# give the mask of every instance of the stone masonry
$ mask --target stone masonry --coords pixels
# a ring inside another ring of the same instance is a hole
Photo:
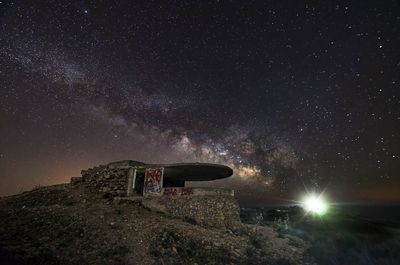
[[[90,169],[81,171],[82,181],[91,191],[95,192],[99,192],[104,194],[108,194],[112,196],[126,196],[127,190],[128,176],[129,168],[121,168],[105,166],[101,166],[95,167]]]

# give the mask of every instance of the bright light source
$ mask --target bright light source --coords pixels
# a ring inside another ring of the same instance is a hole
[[[314,195],[311,195],[306,198],[305,199],[302,204],[304,209],[308,212],[310,212],[316,214],[321,215],[325,214],[328,208],[327,204],[319,197]]]

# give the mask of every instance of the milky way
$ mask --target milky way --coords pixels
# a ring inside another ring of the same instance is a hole
[[[118,159],[134,159],[146,162],[184,162],[195,161],[227,164],[235,170],[234,179],[214,185],[231,186],[251,196],[270,196],[290,199],[306,188],[326,191],[343,198],[380,199],[367,197],[371,188],[399,187],[398,173],[400,137],[399,76],[400,10],[397,2],[320,5],[299,2],[289,6],[276,2],[258,2],[242,4],[214,3],[178,4],[174,7],[159,3],[122,2],[115,4],[50,1],[37,6],[26,3],[1,2],[0,56],[2,141],[0,163],[2,187],[8,182],[11,186],[0,191],[6,194],[37,185],[64,181],[83,168]],[[19,162],[24,160],[32,171],[28,176]],[[357,186],[357,195],[351,191]]]
[[[286,144],[280,142],[279,138],[266,132],[264,127],[255,127],[249,124],[226,124],[220,127],[216,122],[222,118],[215,114],[205,113],[207,116],[199,118],[194,114],[203,112],[202,108],[207,107],[207,102],[202,102],[195,98],[185,97],[170,97],[161,93],[148,94],[139,87],[131,87],[121,88],[121,83],[103,83],[96,79],[97,72],[85,73],[78,69],[86,69],[75,62],[68,61],[57,51],[45,51],[34,45],[33,47],[18,47],[3,50],[3,55],[30,73],[40,75],[46,78],[51,86],[57,86],[57,91],[43,91],[47,93],[56,93],[60,97],[68,99],[66,105],[71,102],[80,103],[78,111],[86,113],[92,118],[108,124],[113,137],[117,138],[121,132],[133,138],[137,138],[140,142],[162,147],[168,152],[175,152],[177,156],[186,161],[195,161],[221,163],[231,166],[235,171],[236,175],[244,180],[261,182],[268,186],[274,183],[277,172],[272,172],[276,166],[295,170],[299,159],[293,149]],[[203,131],[202,124],[210,125],[213,121],[216,128]],[[283,176],[279,183],[285,183],[285,179],[294,175]]]

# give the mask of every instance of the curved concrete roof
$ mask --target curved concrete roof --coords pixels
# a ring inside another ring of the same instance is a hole
[[[145,170],[147,168],[151,168],[164,167],[164,178],[172,180],[195,181],[206,181],[230,177],[233,173],[233,171],[230,167],[222,165],[217,164],[203,163],[187,163],[165,164],[146,164],[138,161],[128,160],[123,160],[109,163],[108,166],[113,167],[127,167],[127,166]]]
[[[230,177],[233,173],[232,169],[228,167],[223,165],[203,163],[183,163],[179,164],[173,164],[159,165],[164,167],[164,177],[171,180],[197,181],[206,181],[224,178]],[[153,166],[158,166],[156,165],[150,165]]]

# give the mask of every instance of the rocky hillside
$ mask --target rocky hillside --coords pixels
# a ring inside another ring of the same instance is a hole
[[[40,188],[14,196],[0,198],[0,264],[153,264],[308,264],[302,256],[307,247],[303,240],[281,237],[272,227],[244,224],[221,228],[209,227],[199,224],[195,221],[169,217],[148,207],[139,201],[129,201],[112,198],[106,198],[86,191],[84,186],[67,184]]]

